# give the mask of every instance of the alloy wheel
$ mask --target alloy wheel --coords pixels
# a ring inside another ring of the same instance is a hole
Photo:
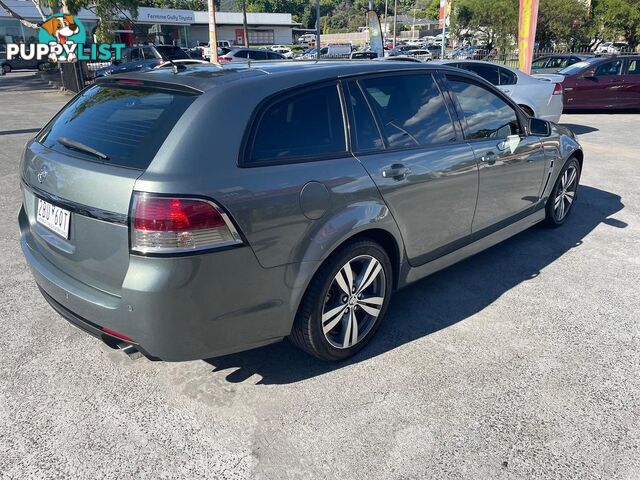
[[[557,221],[560,222],[566,217],[574,201],[577,187],[577,181],[578,175],[577,168],[572,164],[563,174],[556,190],[556,195],[554,199],[554,213]]]
[[[361,341],[374,326],[383,307],[385,296],[386,280],[383,266],[377,259],[369,255],[360,255],[350,260],[338,271],[328,289],[323,306],[322,315],[322,329],[326,339],[334,347],[344,349],[352,347]]]

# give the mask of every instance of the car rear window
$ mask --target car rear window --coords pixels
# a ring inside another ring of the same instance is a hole
[[[141,88],[126,88],[95,85],[80,95],[60,112],[37,140],[46,147],[70,154],[69,141],[89,147],[109,157],[104,163],[138,169],[146,169],[175,124],[197,96],[178,92]],[[94,161],[104,161],[95,155],[73,148],[74,155],[80,155]]]

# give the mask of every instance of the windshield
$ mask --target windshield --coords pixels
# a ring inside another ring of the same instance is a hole
[[[190,57],[180,48],[176,46],[157,46],[156,49],[165,60],[169,59],[173,60],[184,59],[189,59]]]
[[[557,73],[564,75],[572,75],[580,72],[586,68],[592,65],[597,59],[591,59],[589,60],[581,61],[567,67],[566,67]]]

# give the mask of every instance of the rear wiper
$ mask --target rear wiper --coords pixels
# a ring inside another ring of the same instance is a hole
[[[70,139],[66,137],[59,136],[56,141],[66,147],[72,149],[87,153],[106,161],[110,158],[103,153],[91,147],[79,142]]]

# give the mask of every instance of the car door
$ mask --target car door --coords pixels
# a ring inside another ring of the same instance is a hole
[[[473,151],[463,139],[461,130],[454,120],[456,115],[442,93],[434,74],[421,71],[372,75],[345,83],[347,104],[349,112],[353,152],[372,177],[396,221],[402,234],[409,262],[413,265],[420,265],[450,251],[457,241],[470,235],[478,188],[478,168]]]
[[[619,95],[618,90],[623,88],[623,80],[621,74],[623,59],[615,59],[599,63],[579,74],[574,75],[571,80],[565,87],[565,91],[567,106],[574,108],[605,108],[615,106],[618,102]]]
[[[625,64],[624,75],[622,76],[623,84],[623,88],[618,92],[620,93],[618,106],[626,108],[640,108],[640,57],[633,57],[626,59]]]
[[[615,107],[622,106],[623,98],[621,91],[624,87],[624,81],[622,73],[623,59],[619,58],[611,61],[600,64],[595,68],[594,77],[596,82],[600,87],[598,94],[600,98],[599,102],[601,107]]]
[[[542,145],[538,137],[528,135],[515,107],[498,93],[474,79],[453,74],[446,74],[447,82],[457,106],[459,116],[463,119],[464,134],[479,163],[479,184],[478,199],[472,227],[474,233],[518,218],[529,213],[539,201],[546,167],[545,157]]]

